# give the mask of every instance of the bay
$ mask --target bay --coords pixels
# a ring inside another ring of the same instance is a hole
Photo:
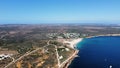
[[[76,44],[78,45],[76,46],[79,51],[78,55],[80,56],[78,57],[76,57],[72,62],[69,67],[70,68],[120,68],[120,36],[101,36],[99,37],[95,37],[83,39],[80,43]]]

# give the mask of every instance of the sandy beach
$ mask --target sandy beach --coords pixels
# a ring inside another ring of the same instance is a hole
[[[69,65],[76,56],[76,54],[80,51],[75,49],[75,48],[78,42],[79,44],[80,40],[81,42],[83,38],[79,38],[77,39],[67,39],[62,42],[65,44],[67,44],[67,46],[74,49],[75,51],[70,57],[63,62],[62,62],[60,66],[62,66],[59,68],[68,68]]]
[[[79,38],[77,39],[68,39],[64,41],[65,44],[69,44],[66,46],[68,46],[74,49],[74,46],[75,48],[78,42],[79,44],[80,40],[81,42],[83,38]]]
[[[76,49],[75,49],[76,45],[83,40],[83,38],[80,38],[76,39],[58,39],[57,41],[61,42],[66,45],[66,46],[71,48],[75,50],[74,53],[68,58],[63,62],[61,63],[60,68],[68,68],[68,67],[71,62],[76,56],[76,54],[80,51]]]

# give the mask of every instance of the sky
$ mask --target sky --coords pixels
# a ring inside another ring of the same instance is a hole
[[[43,23],[106,23],[104,22],[110,23],[108,22],[116,23],[120,23],[120,0],[0,0],[0,24],[26,24]]]

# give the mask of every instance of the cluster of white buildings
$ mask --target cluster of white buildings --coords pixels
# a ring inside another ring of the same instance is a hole
[[[64,33],[64,36],[67,38],[79,38],[80,36],[80,34],[78,33]]]
[[[78,33],[50,33],[46,35],[48,36],[46,37],[52,38],[56,38],[60,39],[65,38],[79,38],[80,36],[80,34]]]
[[[4,59],[12,56],[12,54],[0,54],[0,60],[3,60]]]

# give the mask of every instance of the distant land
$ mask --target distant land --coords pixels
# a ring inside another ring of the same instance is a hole
[[[0,25],[0,68],[21,68],[21,67],[25,68],[30,68],[34,67],[39,68],[45,68],[49,67],[60,68],[68,67],[72,61],[75,57],[78,57],[77,54],[79,52],[76,48],[76,44],[79,43],[82,39],[97,36],[105,36],[110,35],[108,36],[116,35],[120,35],[120,25],[114,24],[116,25],[111,24],[107,25],[101,24],[53,24],[55,25],[51,24],[2,24],[4,25]]]

